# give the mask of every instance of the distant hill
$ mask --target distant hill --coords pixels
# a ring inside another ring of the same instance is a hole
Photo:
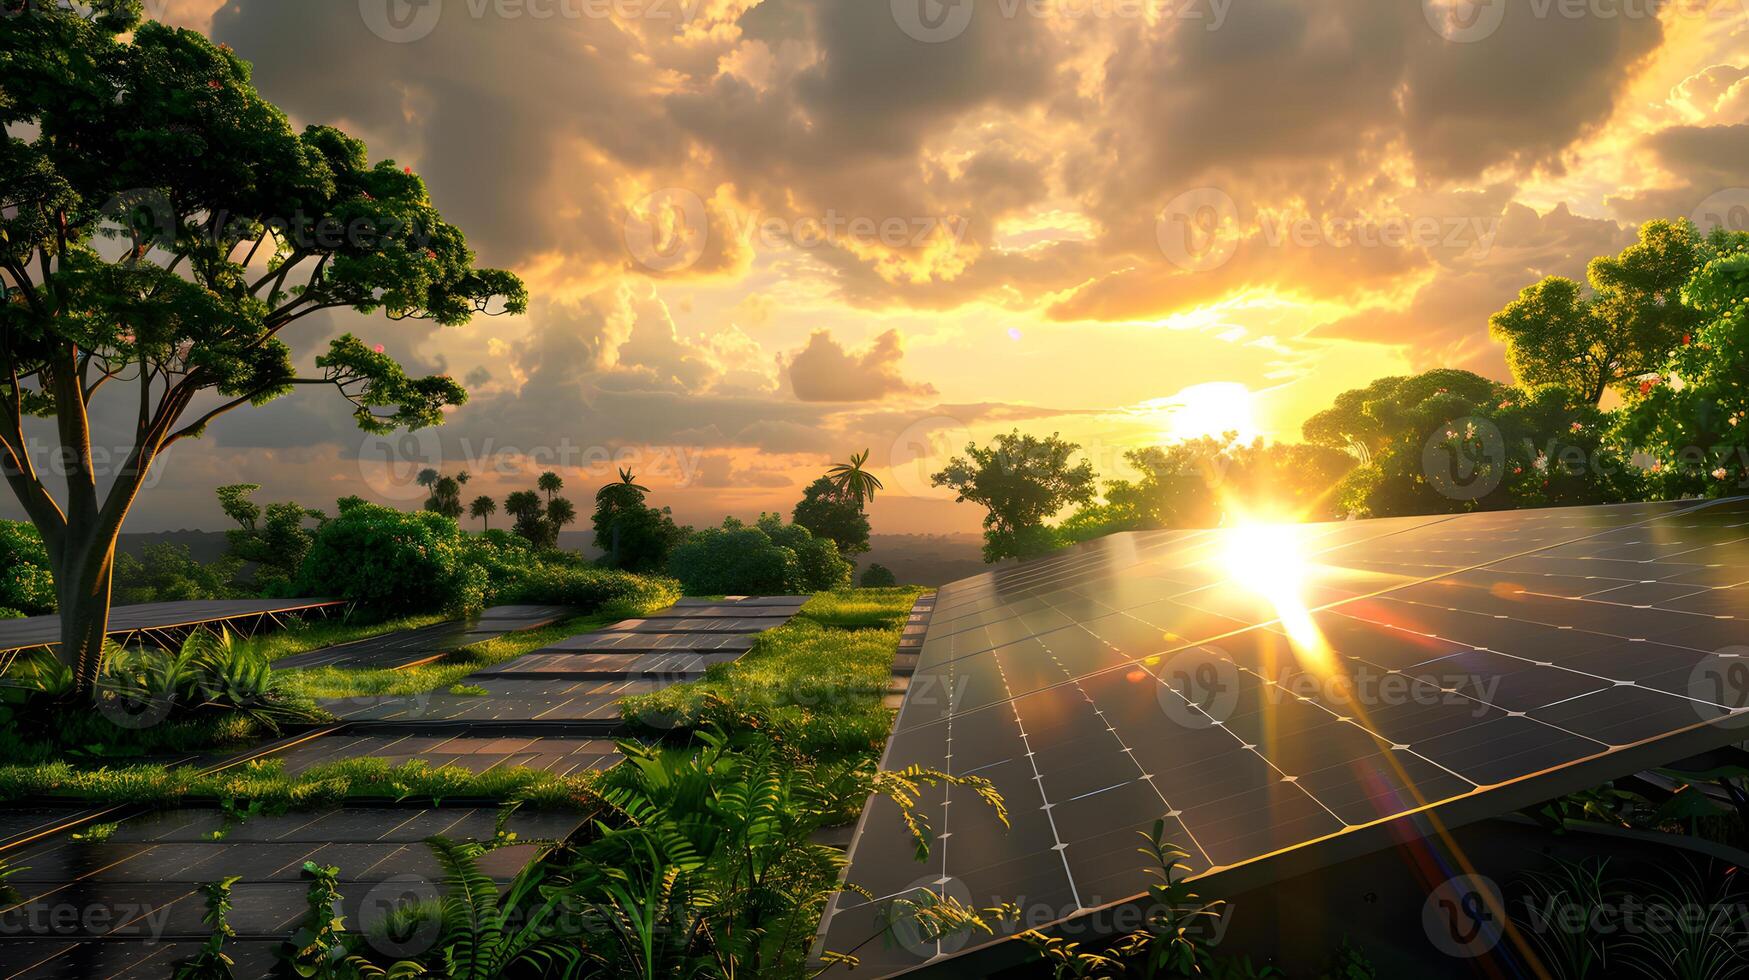
[[[876,534],[871,536],[871,552],[858,560],[858,572],[877,562],[891,569],[901,583],[936,586],[981,573],[987,568],[981,560],[979,536],[971,534]],[[176,531],[122,534],[118,545],[122,552],[138,556],[147,544],[167,542],[187,546],[195,559],[204,563],[216,560],[226,552],[227,542],[223,531],[180,530]],[[562,548],[578,551],[592,558],[600,554],[590,545],[591,531],[567,531],[561,533],[559,543]]]

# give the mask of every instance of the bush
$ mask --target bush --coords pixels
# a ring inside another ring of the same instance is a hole
[[[56,592],[46,549],[35,527],[27,522],[0,520],[0,606],[27,615],[52,613],[56,608]]]
[[[664,577],[639,575],[611,569],[542,562],[529,568],[519,581],[509,584],[492,600],[498,603],[567,605],[585,613],[602,612],[610,615],[643,616],[672,604],[680,595],[679,583]]]
[[[489,582],[486,569],[467,561],[466,539],[454,520],[432,512],[407,513],[374,504],[354,502],[321,527],[298,573],[295,590],[306,596],[333,596],[357,602],[376,612],[399,614],[440,610],[456,612],[483,607]]]
[[[669,563],[669,573],[681,582],[688,595],[739,594],[786,594],[828,590],[848,584],[852,566],[839,555],[835,542],[815,537],[804,527],[784,524],[776,514],[765,514],[754,527],[728,517],[722,526],[698,532],[674,550]]]
[[[235,557],[227,556],[207,566],[193,559],[189,546],[170,542],[159,542],[145,546],[139,558],[126,554],[117,554],[114,575],[114,601],[118,604],[232,598],[244,594],[233,582],[241,563]]]
[[[898,584],[895,574],[885,566],[878,564],[871,564],[863,573],[860,580],[860,585],[865,588],[883,588],[892,587]]]

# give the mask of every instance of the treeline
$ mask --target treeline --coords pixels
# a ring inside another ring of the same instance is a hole
[[[114,599],[119,603],[267,596],[332,596],[354,600],[385,614],[441,610],[464,612],[496,602],[539,602],[596,607],[615,598],[672,587],[693,594],[791,594],[829,590],[851,584],[855,559],[869,550],[870,525],[864,508],[882,483],[865,469],[866,451],[809,484],[787,523],[779,514],[763,514],[750,524],[729,516],[719,526],[697,529],[675,523],[670,509],[649,504],[650,491],[627,469],[597,491],[591,523],[600,557],[592,562],[557,547],[558,532],[578,519],[560,475],[540,473],[532,489],[510,492],[501,508],[512,520],[509,530],[489,527],[499,503],[479,495],[464,510],[482,523],[478,534],[460,528],[467,472],[447,476],[428,468],[416,479],[429,492],[421,510],[410,513],[347,496],[331,512],[293,502],[257,503],[258,484],[235,484],[216,488],[221,509],[236,526],[226,531],[228,553],[212,563],[197,562],[186,545],[157,542],[138,556],[117,556]],[[0,521],[0,617],[54,613],[57,601],[47,553],[36,530],[29,523]],[[875,564],[862,573],[864,585],[892,585],[892,573]]]
[[[1213,526],[1245,514],[1267,519],[1315,520],[1442,513],[1738,494],[1749,483],[1749,234],[1718,230],[1707,236],[1681,220],[1647,222],[1627,250],[1591,261],[1585,285],[1557,276],[1537,281],[1490,319],[1491,334],[1504,343],[1515,384],[1503,384],[1460,369],[1438,369],[1408,377],[1388,377],[1343,394],[1302,426],[1302,443],[1241,443],[1230,435],[1126,452],[1134,478],[1101,480],[1073,442],[1013,431],[952,459],[931,480],[984,509],[985,560],[1035,556],[1077,542],[1124,530]]]

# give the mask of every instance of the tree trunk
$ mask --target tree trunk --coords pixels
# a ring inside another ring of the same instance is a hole
[[[82,699],[94,696],[103,666],[103,641],[106,635],[113,576],[116,535],[110,535],[106,541],[92,541],[77,549],[69,548],[56,569],[58,607],[61,620],[61,641],[56,656],[73,671],[76,692]]]

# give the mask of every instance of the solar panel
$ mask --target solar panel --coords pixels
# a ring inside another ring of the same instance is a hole
[[[317,598],[313,599],[258,599],[170,601],[114,606],[110,612],[107,628],[109,636],[126,637],[136,633],[173,630],[206,624],[215,625],[229,621],[322,609],[344,605],[340,600]],[[57,644],[60,640],[60,617],[52,614],[0,621],[0,652]]]
[[[1447,824],[1488,816],[1735,739],[1749,695],[1749,647],[1740,647],[1749,605],[1749,503],[1690,501],[1266,528],[1122,533],[1043,560],[993,571],[941,589],[883,765],[920,765],[990,779],[1009,804],[1009,829],[965,790],[937,789],[921,802],[935,836],[928,862],[916,863],[894,807],[877,799],[862,816],[846,876],[877,899],[840,894],[821,928],[825,948],[860,956],[863,976],[886,976],[980,944],[968,935],[935,944],[878,939],[891,899],[923,889],[980,906],[1019,902],[1037,926],[1135,896],[1147,887],[1136,835],[1162,817],[1196,877],[1250,886],[1367,848],[1385,847],[1408,815],[1436,811]]]

